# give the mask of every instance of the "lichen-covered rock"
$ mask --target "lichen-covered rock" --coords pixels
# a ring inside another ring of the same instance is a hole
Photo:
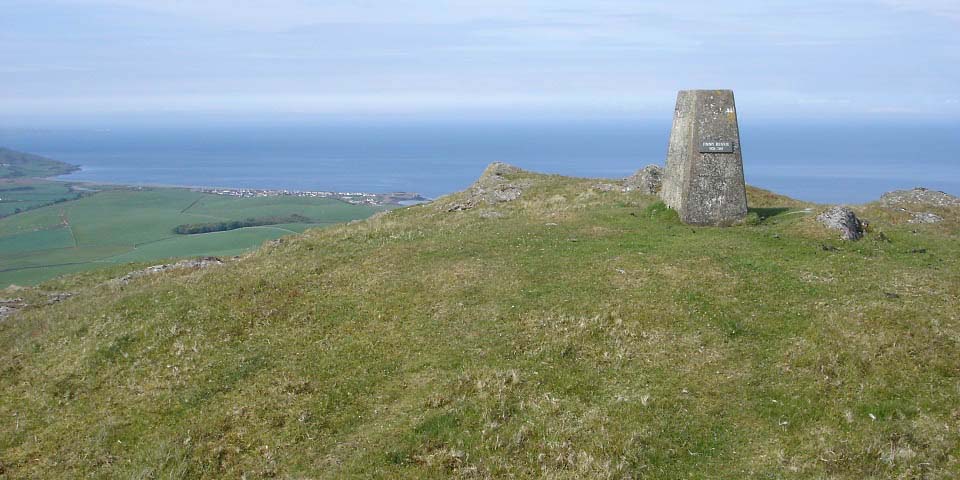
[[[624,180],[624,191],[637,191],[643,194],[651,195],[655,195],[659,193],[662,187],[663,169],[657,165],[647,165]]]
[[[960,198],[941,191],[930,190],[922,187],[917,187],[910,190],[900,190],[884,193],[881,197],[881,202],[888,206],[897,206],[911,204],[918,204],[941,207],[947,207],[960,206]]]
[[[863,237],[864,233],[865,222],[859,219],[851,209],[841,206],[834,206],[821,213],[816,217],[819,222],[829,228],[840,231],[841,237],[845,240],[858,240]]]
[[[494,162],[489,165],[477,181],[467,189],[464,199],[447,206],[447,211],[451,212],[468,210],[482,204],[493,205],[504,202],[514,201],[522,195],[523,189],[530,185],[527,181],[512,181],[505,176],[524,172],[518,167],[501,162]]]

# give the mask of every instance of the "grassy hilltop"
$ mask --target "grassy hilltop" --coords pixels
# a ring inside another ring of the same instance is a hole
[[[227,478],[878,478],[957,478],[960,467],[960,214],[946,207],[935,211],[946,220],[932,225],[908,225],[909,213],[870,204],[858,209],[873,229],[862,242],[842,242],[802,210],[808,205],[753,188],[748,193],[753,212],[744,225],[721,229],[684,226],[655,197],[594,188],[597,181],[522,173],[507,176],[524,189],[518,200],[449,212],[451,205],[473,205],[465,194],[283,239],[227,265],[142,276],[126,284],[107,281],[131,266],[86,273],[6,295],[37,304],[58,291],[75,293],[65,301],[23,311],[0,322],[0,477]]]

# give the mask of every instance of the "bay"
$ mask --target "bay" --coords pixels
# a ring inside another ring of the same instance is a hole
[[[70,180],[142,185],[165,185],[380,192],[411,191],[434,197],[466,188],[491,161],[502,161],[540,172],[589,177],[621,178],[647,164],[663,164],[671,123],[638,119],[528,121],[349,121],[247,122],[171,125],[105,125],[73,127],[0,128],[0,145],[81,165],[83,170],[60,178]],[[885,191],[922,186],[960,195],[960,123],[945,121],[894,122],[890,121],[802,122],[741,120],[741,139],[747,183],[797,198],[822,203],[860,203],[876,199]]]

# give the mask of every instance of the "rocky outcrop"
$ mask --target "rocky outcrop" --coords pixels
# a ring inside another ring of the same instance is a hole
[[[939,215],[929,212],[914,212],[910,220],[908,220],[908,223],[913,224],[928,224],[939,223],[943,221],[943,217]]]
[[[448,206],[447,210],[452,212],[472,209],[480,205],[494,205],[500,203],[514,201],[522,195],[523,189],[529,186],[529,182],[512,180],[508,177],[524,172],[520,168],[501,162],[494,162],[489,165],[480,177],[465,193],[465,198]]]
[[[18,297],[19,298],[0,299],[0,319],[12,314],[23,308],[27,306],[23,299]]]
[[[910,190],[901,190],[884,193],[881,197],[880,201],[883,206],[899,211],[911,214],[911,218],[906,222],[912,224],[933,224],[942,222],[944,218],[940,215],[926,210],[930,207],[943,209],[954,207],[960,207],[960,198],[941,191],[930,190],[922,187],[917,187]]]
[[[841,238],[845,240],[858,240],[864,236],[865,223],[857,217],[853,211],[846,207],[840,206],[834,206],[821,213],[816,217],[819,222],[828,228],[840,231]]]
[[[663,169],[657,165],[647,165],[624,180],[624,191],[636,191],[648,195],[655,195],[659,193],[662,187]]]
[[[74,294],[67,292],[46,293],[46,301],[41,301],[34,299],[32,304],[20,297],[14,298],[6,298],[0,299],[0,320],[3,320],[4,318],[30,307],[55,304],[65,300],[73,296]],[[12,286],[5,290],[10,291],[27,290],[27,288]]]
[[[137,278],[177,269],[201,269],[216,265],[221,265],[224,263],[220,258],[214,257],[200,257],[200,258],[184,260],[175,263],[150,266],[144,269],[131,272],[112,281],[116,283],[125,284]]]
[[[960,206],[960,198],[941,191],[930,190],[922,187],[917,187],[910,190],[901,190],[884,193],[881,197],[881,202],[887,206],[918,205],[922,205],[940,207],[953,207]]]

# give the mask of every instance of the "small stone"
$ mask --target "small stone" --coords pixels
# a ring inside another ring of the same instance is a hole
[[[858,240],[862,238],[864,234],[864,222],[859,219],[851,209],[841,206],[833,206],[817,216],[817,220],[828,228],[840,231],[841,238],[845,240]]]

